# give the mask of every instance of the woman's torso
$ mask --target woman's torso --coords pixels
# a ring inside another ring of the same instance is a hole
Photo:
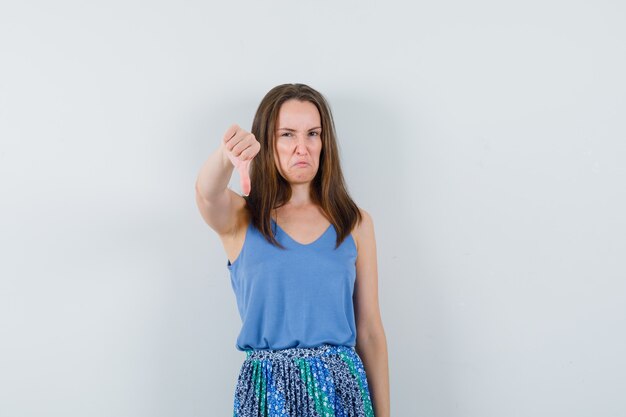
[[[316,206],[297,210],[278,210],[271,220],[273,233],[284,249],[280,249],[268,242],[258,229],[251,224],[248,215],[239,219],[238,226],[229,239],[222,239],[228,255],[228,266],[242,324],[236,345],[239,350],[254,349],[281,349],[289,347],[312,347],[324,343],[355,346],[356,326],[352,299],[356,275],[357,246],[355,237],[351,233],[336,247],[336,230]]]

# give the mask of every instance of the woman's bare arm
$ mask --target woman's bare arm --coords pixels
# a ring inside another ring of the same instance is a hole
[[[196,203],[205,222],[220,235],[225,235],[233,232],[237,225],[237,215],[239,211],[245,204],[242,197],[227,187],[235,167],[230,157],[240,160],[250,161],[258,152],[261,147],[252,134],[242,129],[236,125],[232,125],[226,132],[219,146],[208,158],[203,164],[197,177],[195,186],[196,194]]]
[[[362,209],[363,220],[357,228],[358,252],[356,263],[357,276],[355,281],[354,298],[357,332],[356,349],[364,364],[375,414],[376,417],[390,417],[390,391],[387,343],[380,312],[378,294],[377,254],[373,221],[369,213]]]

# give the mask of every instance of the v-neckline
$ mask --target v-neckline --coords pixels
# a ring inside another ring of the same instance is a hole
[[[278,224],[272,217],[270,217],[271,221],[275,224],[277,228],[281,230],[284,235],[288,237],[291,241],[301,246],[310,246],[316,243],[322,239],[329,231],[333,225],[330,223],[328,227],[326,229],[318,238],[311,242],[306,244],[304,244],[294,239],[281,227]]]

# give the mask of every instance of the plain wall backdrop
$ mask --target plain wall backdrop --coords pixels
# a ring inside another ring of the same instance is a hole
[[[377,238],[380,302],[388,341],[393,416],[455,417],[626,416],[626,123],[626,5],[616,1],[232,1],[2,1],[0,9],[0,413],[4,417],[194,417],[231,415],[236,378],[245,355],[234,347],[240,324],[221,242],[199,215],[193,195],[196,174],[232,122],[249,129],[258,103],[270,87],[287,82],[304,82],[324,93],[335,115],[343,169],[352,198],[373,216]],[[235,171],[230,187],[239,192],[239,179]]]

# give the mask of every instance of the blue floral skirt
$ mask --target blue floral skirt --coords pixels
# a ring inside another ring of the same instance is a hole
[[[234,395],[234,417],[374,417],[373,409],[364,366],[354,347],[324,344],[313,348],[292,348],[277,350],[245,350],[246,358],[241,367]]]

